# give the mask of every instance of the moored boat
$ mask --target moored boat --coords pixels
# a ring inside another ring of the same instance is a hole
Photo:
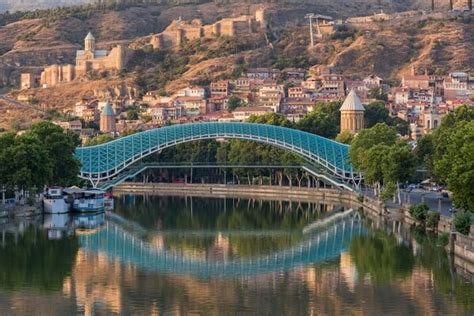
[[[59,187],[50,187],[45,194],[43,199],[43,203],[44,213],[51,214],[63,214],[69,212],[70,205],[66,202],[65,197],[63,193],[63,188]]]
[[[74,212],[87,213],[93,213],[102,212],[105,210],[105,206],[104,202],[105,198],[105,191],[98,189],[83,189],[72,187],[74,188],[68,188],[64,190],[72,201],[72,209]]]

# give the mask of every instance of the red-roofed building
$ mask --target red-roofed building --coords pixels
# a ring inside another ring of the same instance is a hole
[[[210,91],[211,97],[216,96],[228,96],[229,94],[229,81],[227,80],[223,80],[219,81],[213,82],[210,84]]]

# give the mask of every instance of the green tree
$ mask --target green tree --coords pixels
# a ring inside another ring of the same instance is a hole
[[[374,186],[376,194],[380,192],[381,188],[384,178],[384,169],[383,171],[384,162],[390,150],[389,146],[383,144],[379,144],[373,146],[366,151],[363,158],[359,163],[360,170],[364,172],[364,177],[365,183]]]
[[[308,132],[328,138],[334,139],[340,131],[340,116],[339,109],[342,103],[338,102],[327,102],[329,103],[320,102],[315,105],[315,110],[309,113],[300,121],[296,124],[296,128]]]
[[[0,144],[8,146],[0,148],[0,178],[3,184],[12,189],[16,186],[20,189],[24,189],[28,190],[35,187],[39,190],[51,180],[52,176],[52,162],[48,156],[48,152],[35,136],[26,134],[16,137],[11,134],[0,136]]]
[[[248,122],[253,123],[265,124],[291,128],[293,125],[283,114],[271,112],[263,115],[256,116],[252,115],[248,120]]]
[[[140,112],[135,108],[131,108],[133,109],[129,109],[126,111],[127,119],[130,120],[138,120],[139,118]]]
[[[409,210],[410,214],[414,219],[418,221],[423,225],[424,225],[428,215],[429,209],[428,205],[423,203],[411,205]]]
[[[398,194],[398,198],[400,202],[399,185],[402,182],[408,181],[415,171],[416,161],[410,147],[406,142],[400,141],[397,142],[397,135],[395,129],[386,125],[385,123],[378,123],[374,127],[363,130],[355,137],[349,150],[350,159],[357,169],[363,172],[366,184],[374,185],[376,194],[381,192],[382,183],[392,183],[396,185]],[[385,191],[385,196],[393,190]]]
[[[232,95],[229,99],[227,105],[229,113],[230,112],[234,111],[234,110],[242,105],[242,100],[238,97],[234,95]]]
[[[436,229],[438,225],[440,218],[440,213],[439,213],[435,211],[431,211],[433,212],[429,212],[426,221],[426,226],[432,229]]]
[[[346,144],[351,144],[352,140],[354,139],[354,135],[348,131],[343,131],[337,135],[335,140],[341,143]]]
[[[378,123],[384,123],[391,126],[392,124],[392,119],[389,114],[389,110],[386,108],[384,103],[379,101],[375,101],[365,106],[364,118],[365,124],[365,128],[370,128],[374,126]]]
[[[469,211],[462,211],[458,213],[457,213],[454,218],[453,223],[457,231],[465,235],[469,235],[470,229],[470,227],[472,223],[472,213]]]
[[[396,184],[397,192],[397,196],[400,204],[401,203],[400,188],[400,183],[406,182],[412,178],[415,171],[416,165],[416,159],[414,154],[412,153],[411,148],[405,141],[399,141],[391,146],[388,151],[384,158],[382,165],[384,177],[384,182],[391,182]]]
[[[47,152],[48,157],[50,161],[50,166],[52,173],[49,184],[64,186],[68,186],[76,183],[80,168],[80,162],[75,158],[74,154],[76,147],[80,145],[79,137],[75,134],[69,131],[65,131],[60,127],[50,122],[43,121],[32,125],[27,134],[35,137],[40,141],[41,145]]]
[[[99,135],[92,138],[88,140],[84,143],[84,146],[92,146],[101,144],[109,142],[113,140],[114,139],[112,136],[105,134],[101,135]]]
[[[417,160],[417,164],[423,168],[427,169],[429,175],[431,175],[433,170],[433,158],[435,150],[434,143],[434,138],[433,134],[427,134],[418,141],[414,152]]]
[[[452,130],[449,134],[449,138],[443,140],[446,144],[444,154],[435,161],[435,171],[440,179],[447,184],[449,190],[453,192],[453,200],[458,207],[465,209],[474,210],[474,121],[467,122],[461,121],[454,125]]]
[[[359,170],[364,171],[361,167],[363,166],[369,149],[376,145],[385,145],[390,146],[396,143],[397,137],[395,129],[394,129],[383,123],[378,123],[374,127],[360,131],[358,135],[354,139],[351,145],[349,152],[350,160]]]

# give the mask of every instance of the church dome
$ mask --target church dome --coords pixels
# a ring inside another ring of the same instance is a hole
[[[102,111],[101,115],[104,116],[114,116],[115,114],[111,105],[109,102],[107,102]]]
[[[343,104],[340,109],[340,111],[365,111],[365,109],[360,99],[357,95],[353,89],[352,89],[346,98]]]

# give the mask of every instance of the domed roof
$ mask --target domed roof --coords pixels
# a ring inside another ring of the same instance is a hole
[[[108,102],[107,102],[103,109],[101,113],[102,116],[114,116],[115,114],[113,109],[110,103]]]
[[[91,34],[93,33],[89,32],[85,39],[86,40],[95,40],[95,37]]]
[[[353,89],[352,89],[346,98],[343,104],[340,109],[340,111],[365,111],[365,109],[360,99],[357,95]]]

